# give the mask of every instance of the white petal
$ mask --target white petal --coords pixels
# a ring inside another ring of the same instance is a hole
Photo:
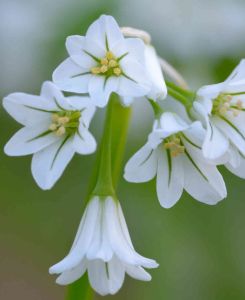
[[[85,128],[81,125],[80,124],[78,132],[75,134],[73,142],[73,147],[76,152],[84,155],[93,153],[96,149],[96,141],[91,133]]]
[[[155,49],[151,46],[149,45],[145,47],[145,53],[146,65],[147,71],[152,82],[152,86],[150,91],[147,96],[151,99],[156,100],[163,100],[167,95],[167,89],[162,72],[157,55]]]
[[[161,129],[170,135],[171,134],[176,133],[180,131],[187,130],[185,129],[189,128],[189,124],[188,124],[181,118],[176,114],[174,113],[168,112],[164,112],[161,117],[160,122]]]
[[[208,116],[207,112],[203,106],[199,103],[195,102],[194,105],[195,110],[201,115],[205,123],[206,129],[206,135],[203,144],[203,153],[206,158],[214,161],[218,159],[224,155],[227,151],[229,146],[229,142],[228,140],[213,123],[212,120],[213,118]]]
[[[150,82],[145,69],[140,63],[135,60],[129,59],[126,56],[120,63],[120,65],[125,75],[126,76],[120,76],[120,83],[118,89],[118,94],[122,96],[130,97],[138,97],[145,96],[150,90],[151,86],[151,82]]]
[[[129,54],[130,58],[134,59],[138,61],[142,64],[145,60],[145,52],[144,54],[145,48],[146,48],[144,43],[141,39],[137,38],[126,38],[124,42],[128,52],[129,52]]]
[[[140,266],[136,266],[126,265],[126,271],[128,275],[135,279],[143,281],[150,281],[151,279],[151,275],[147,272],[141,267]]]
[[[198,158],[202,155],[201,150],[197,149],[191,145],[183,141],[186,148],[187,154],[182,157],[184,170],[185,170],[184,183],[184,187],[187,192],[194,198],[199,201],[208,204],[213,205],[225,198],[227,194],[225,184],[221,174],[219,172],[215,166],[209,165]]]
[[[53,133],[48,133],[47,125],[39,124],[39,126],[31,127],[25,127],[19,130],[8,142],[5,146],[4,150],[7,155],[12,156],[19,156],[32,154],[37,152],[56,142],[61,138],[56,137]],[[47,132],[48,134],[44,134]]]
[[[88,29],[86,34],[86,38],[96,42],[100,47],[105,48],[106,46],[106,36],[108,42],[109,48],[111,48],[121,40],[123,40],[123,36],[119,27],[117,23],[114,18],[110,16],[102,15],[99,19],[92,23]]]
[[[234,92],[232,93],[244,92],[245,90],[244,85],[245,87],[245,60],[243,59],[242,59],[238,66],[237,66],[225,82],[226,82],[226,85],[224,89],[224,92]]]
[[[65,110],[74,110],[74,109],[66,100],[63,94],[60,90],[54,83],[47,81],[43,83],[41,91],[41,96],[44,98],[52,105],[53,109],[59,111],[64,109]]]
[[[81,277],[82,277],[85,272],[87,267],[87,263],[86,259],[83,259],[80,263],[79,265],[72,269],[65,271],[57,278],[56,283],[60,285],[67,285],[72,283],[79,279]]]
[[[52,110],[53,109],[46,100],[39,96],[30,95],[22,93],[14,93],[9,95],[3,99],[3,106],[5,109],[16,121],[25,126],[33,126],[40,123],[47,123],[50,119],[50,114],[47,109],[47,107]]]
[[[235,175],[241,178],[245,179],[245,157],[240,154],[239,153],[236,149],[233,149],[233,156],[229,162],[225,165],[228,170]],[[236,160],[234,163],[234,159]],[[235,158],[233,157],[236,156]]]
[[[115,77],[111,77],[107,79],[103,76],[99,76],[95,75],[94,77],[93,75],[89,83],[89,93],[94,104],[95,105],[99,107],[103,107],[107,105],[110,96],[112,92],[117,90],[119,81],[119,79]]]
[[[217,84],[216,84],[204,86],[197,91],[197,95],[202,98],[201,102],[205,107],[210,114],[212,108],[212,104],[211,99],[215,99],[222,91],[225,86],[225,83],[219,83]]]
[[[85,37],[78,35],[72,35],[74,36],[69,36],[66,40],[66,46],[67,50],[73,61],[83,68],[88,69],[88,70],[97,65],[97,63],[88,53],[87,55],[86,43],[87,45],[86,39]]]
[[[144,267],[153,268],[159,265],[155,261],[144,257],[138,254],[127,240],[121,226],[117,205],[113,199],[107,197],[105,211],[106,215],[106,222],[111,246],[114,252],[119,259],[123,262],[134,265],[141,265]]]
[[[146,182],[154,178],[156,174],[157,166],[157,160],[156,151],[151,148],[148,143],[147,143],[137,152],[133,155],[127,163],[125,169],[124,173],[124,177],[127,181],[132,182]]]
[[[69,254],[61,261],[49,269],[49,274],[61,273],[65,271],[73,268],[80,264],[83,259],[92,240],[99,213],[101,203],[98,197],[94,197],[88,204],[82,220],[79,227],[78,233],[79,233],[76,237],[71,250]]]
[[[93,289],[99,294],[103,296],[110,294],[109,282],[108,281],[107,270],[106,263],[101,260],[93,260],[88,262],[88,274],[90,283]]]
[[[182,160],[180,156],[178,157],[172,158],[169,152],[162,148],[158,150],[158,157],[157,180],[157,191],[158,199],[161,205],[165,208],[169,208],[173,206],[180,198],[183,192],[184,180],[184,176],[182,164]]]
[[[44,190],[52,188],[52,187],[61,176],[69,162],[70,162],[75,152],[72,145],[73,139],[72,137],[68,139],[67,138],[61,139],[57,142],[34,154],[33,156],[32,163],[31,167],[33,176],[39,186]]]
[[[124,281],[125,275],[125,268],[121,261],[115,257],[114,256],[108,264],[109,283],[109,287],[110,293],[111,294],[113,295],[117,293],[122,286]]]
[[[82,115],[80,121],[84,126],[88,128],[93,117],[95,113],[96,109],[95,105],[93,104],[91,99],[90,97],[82,96],[70,96],[66,98],[66,101],[71,105],[77,110],[82,111]]]
[[[214,124],[219,128],[222,132],[232,143],[235,147],[237,147],[242,154],[245,155],[245,136],[243,132],[239,128],[238,129],[234,123],[231,122],[234,120],[230,120],[226,118],[222,119],[217,117],[213,119]],[[245,122],[244,124],[239,124],[240,126],[238,127],[240,127],[245,126]]]
[[[58,66],[53,73],[53,80],[56,85],[62,90],[70,92],[81,93],[87,93],[88,91],[88,87],[89,81],[92,75],[91,74],[87,74],[88,70],[81,67],[74,62],[71,58],[68,58]]]

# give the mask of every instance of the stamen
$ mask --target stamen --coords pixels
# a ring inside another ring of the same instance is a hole
[[[61,136],[65,134],[66,132],[66,130],[64,126],[60,126],[62,127],[59,127],[57,131],[56,130],[55,134],[60,137]]]
[[[95,75],[106,75],[107,77],[114,76],[120,76],[122,73],[122,71],[120,67],[119,62],[115,56],[111,51],[107,51],[104,57],[100,59],[99,64],[99,65],[90,69],[91,73]]]
[[[243,104],[241,100],[238,100],[235,104],[231,102],[233,98],[232,95],[226,94],[220,94],[213,102],[212,114],[220,115],[222,116],[226,114],[227,112],[231,112],[232,113],[234,117],[238,116],[240,112],[243,108]]]
[[[164,143],[164,148],[170,150],[171,157],[177,157],[179,155],[184,153],[185,152],[185,148],[181,143],[181,141],[179,137],[175,135],[171,135],[173,136],[168,137]]]

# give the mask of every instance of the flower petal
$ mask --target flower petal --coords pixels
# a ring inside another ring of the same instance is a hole
[[[224,117],[222,119],[217,117],[215,118],[213,118],[213,122],[222,133],[232,142],[235,147],[237,147],[242,154],[245,155],[245,135],[232,123],[233,122]]]
[[[83,259],[79,264],[79,265],[72,269],[65,271],[57,278],[56,283],[60,285],[66,285],[70,284],[74,282],[84,275],[85,272],[87,267],[87,263],[86,259]]]
[[[108,265],[109,282],[109,286],[110,294],[114,295],[115,294],[119,291],[123,284],[125,276],[125,268],[121,261],[114,256],[109,262]]]
[[[105,201],[106,201],[105,205],[106,205],[105,209],[107,229],[111,246],[116,256],[123,262],[134,265],[141,265],[144,267],[153,268],[159,265],[153,260],[144,257],[140,255],[136,252],[132,246],[128,241],[126,237],[128,234],[128,229],[125,234],[125,227],[123,231],[118,214],[118,210],[117,203],[112,198],[108,197]]]
[[[89,81],[92,75],[88,72],[88,70],[81,67],[77,64],[70,58],[68,58],[58,66],[53,73],[53,80],[54,82],[61,90],[70,92],[81,93],[87,93],[88,91],[88,87]]]
[[[82,115],[80,121],[84,126],[88,128],[93,117],[95,113],[96,109],[95,105],[93,104],[91,99],[90,97],[82,96],[69,96],[71,97],[66,97],[66,101],[71,105],[77,110],[82,111]]]
[[[124,172],[124,177],[127,181],[132,182],[146,182],[154,178],[156,174],[157,166],[157,160],[156,151],[151,148],[147,142],[138,152],[137,152],[133,155],[127,163]]]
[[[46,100],[39,96],[30,95],[22,93],[14,93],[9,95],[3,99],[3,106],[5,109],[16,121],[25,126],[33,126],[40,123],[44,123],[50,121],[50,113],[45,111],[47,108],[52,110],[53,108]]]
[[[97,222],[101,205],[99,197],[94,197],[88,204],[79,227],[78,233],[76,237],[71,250],[69,254],[61,261],[49,269],[49,273],[52,274],[61,273],[65,271],[73,268],[80,264],[84,257],[92,240],[95,229]]]
[[[233,149],[234,155],[236,155],[237,156],[236,163],[232,162],[231,160],[226,164],[225,165],[228,170],[235,175],[241,178],[245,179],[245,157],[240,154],[236,149]]]
[[[42,189],[46,190],[51,188],[61,176],[69,162],[70,162],[75,152],[72,145],[73,141],[73,137],[69,138],[65,138],[61,139],[57,142],[34,154],[31,167],[33,176],[37,183]]]
[[[184,187],[187,192],[194,198],[199,201],[208,204],[213,205],[222,200],[226,197],[227,193],[225,184],[221,174],[219,172],[215,166],[207,164],[200,159],[199,158],[202,154],[201,150],[197,149],[187,142],[183,141],[186,149],[186,154],[182,157],[183,163],[183,167],[185,171],[184,183]]]
[[[93,260],[88,262],[88,271],[89,281],[92,287],[96,292],[102,296],[104,296],[111,293],[110,292],[110,291],[108,279],[107,267],[106,263],[101,260]]]
[[[94,104],[95,105],[99,107],[103,107],[107,105],[110,96],[112,92],[116,91],[118,87],[119,79],[115,77],[111,77],[107,79],[103,76],[99,76],[95,75],[90,79],[88,90],[92,100]]]
[[[142,268],[143,267],[138,266],[126,265],[126,271],[129,276],[135,279],[143,281],[150,281],[151,279],[151,275]]]
[[[54,135],[52,132],[48,131],[47,125],[39,124],[39,126],[31,127],[25,127],[21,129],[16,133],[14,135],[8,142],[5,146],[4,150],[7,155],[12,156],[20,156],[32,154],[37,152],[58,141],[60,138]]]
[[[181,157],[172,158],[169,151],[162,149],[158,149],[158,156],[157,179],[157,191],[158,199],[161,205],[165,208],[171,208],[180,198],[183,192],[184,180],[184,176]]]
[[[140,63],[135,60],[130,59],[126,57],[120,63],[120,65],[125,75],[126,76],[120,76],[120,83],[118,89],[118,94],[122,96],[129,97],[139,97],[144,96],[150,91],[151,87],[151,82],[150,82],[145,69]]]
[[[96,149],[96,141],[93,136],[88,130],[88,129],[81,125],[80,124],[78,132],[75,134],[73,142],[73,147],[76,152],[84,155],[93,153]]]
[[[85,37],[93,41],[97,42],[98,45],[103,48],[106,48],[106,37],[108,43],[109,49],[110,49],[121,40],[123,40],[124,39],[120,29],[117,23],[113,17],[105,15],[102,15],[99,19],[92,23],[88,29]]]
[[[155,100],[163,100],[167,95],[167,88],[164,79],[163,75],[157,55],[155,50],[152,46],[148,45],[145,48],[145,58],[147,71],[151,80],[152,84],[151,90],[150,91],[147,96],[149,98]]]
[[[52,104],[53,110],[59,111],[64,109],[65,110],[74,110],[74,109],[66,100],[63,94],[54,83],[47,81],[43,83],[41,91],[41,96],[46,99],[50,103],[50,107]]]

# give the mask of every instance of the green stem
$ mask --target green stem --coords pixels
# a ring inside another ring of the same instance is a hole
[[[192,91],[184,89],[176,85],[172,82],[166,81],[166,83],[167,87],[172,89],[181,94],[185,95],[187,97],[193,97],[193,98],[195,97],[195,93]]]
[[[163,113],[164,111],[159,104],[155,101],[151,99],[148,99],[149,102],[153,110],[155,117],[155,119],[159,119]]]
[[[175,99],[181,103],[185,106],[187,110],[191,110],[190,109],[192,106],[192,102],[186,97],[175,90],[169,87],[168,90],[168,94]]]
[[[131,112],[131,108],[121,106],[118,95],[112,94],[109,105],[108,105],[103,136],[98,150],[94,168],[90,181],[86,202],[89,200],[91,194],[98,185],[98,180],[103,171],[107,173],[105,184],[114,187],[116,187],[121,171],[122,164],[128,129]],[[92,300],[94,293],[90,286],[87,276],[87,274],[69,286],[66,300]],[[111,168],[106,167],[106,164],[100,161],[105,157]],[[110,183],[112,178],[112,184]]]

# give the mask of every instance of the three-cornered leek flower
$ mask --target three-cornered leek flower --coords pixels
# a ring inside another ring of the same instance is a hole
[[[114,294],[120,289],[124,281],[125,273],[138,280],[148,281],[152,278],[142,267],[155,268],[159,265],[155,261],[144,257],[140,255],[134,250],[120,204],[117,200],[111,197],[103,197],[94,196],[89,202],[85,211],[72,247],[68,255],[60,262],[50,268],[50,274],[61,274],[57,279],[57,283],[63,285],[69,284],[77,280],[87,271],[90,283],[94,290],[101,295]]]
[[[88,97],[74,96],[65,98],[58,88],[52,82],[45,82],[42,87],[40,96],[31,95],[22,93],[14,93],[7,96],[3,101],[3,105],[7,112],[18,122],[24,126],[9,140],[4,149],[6,154],[12,156],[20,156],[33,154],[31,169],[35,180],[42,189],[50,189],[62,174],[65,168],[72,158],[75,152],[82,154],[89,154],[95,151],[96,147],[96,141],[88,130],[89,124],[95,112],[95,108]]]
[[[103,15],[98,19],[87,30],[86,36],[71,36],[67,38],[66,45],[69,56],[66,60],[57,67],[53,74],[53,80],[62,90],[71,92],[82,93],[88,93],[96,106],[103,107],[107,105],[110,94],[114,92],[121,96],[123,101],[124,98],[139,97],[144,96],[150,91],[151,84],[146,73],[144,52],[145,48],[143,41],[137,38],[125,38],[121,32],[119,27],[113,17]]]
[[[226,166],[230,171],[239,176],[245,178],[245,60],[242,60],[229,77],[224,82],[217,84],[202,87],[197,94],[197,99],[193,105],[193,112],[195,116],[201,120],[206,128],[206,134],[203,146],[203,155],[207,158],[217,162],[221,161],[226,162]]]
[[[160,202],[163,207],[168,208],[172,207],[180,198],[184,189],[194,198],[199,201],[209,204],[215,204],[226,197],[226,188],[222,177],[215,166],[209,164],[203,156],[201,147],[205,132],[199,121],[195,122],[190,125],[173,113],[167,112],[162,114],[161,118],[155,121],[152,132],[149,136],[146,144],[130,159],[125,168],[124,178],[130,182],[146,182],[157,176],[157,194]]]
[[[147,98],[154,100],[162,100],[166,98],[167,94],[167,89],[163,75],[159,61],[156,51],[154,47],[150,45],[146,45],[145,48],[145,55],[146,67],[148,75],[152,83],[151,89],[149,93],[147,94]]]

